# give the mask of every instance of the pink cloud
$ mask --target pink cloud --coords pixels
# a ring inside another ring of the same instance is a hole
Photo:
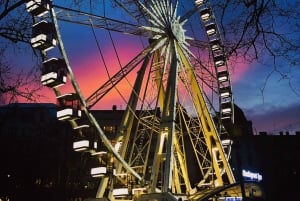
[[[238,59],[234,64],[230,64],[230,61],[229,64],[229,70],[231,74],[231,79],[233,83],[235,83],[244,78],[249,71],[250,71],[251,65],[246,62],[244,62],[240,59]]]

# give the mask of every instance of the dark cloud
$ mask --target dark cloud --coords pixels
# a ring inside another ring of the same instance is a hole
[[[252,121],[253,125],[254,132],[267,131],[268,133],[272,133],[276,134],[281,131],[285,132],[288,131],[293,133],[296,131],[300,131],[300,102],[298,102],[293,104],[284,106],[285,107],[273,106],[262,105],[254,108],[244,110],[245,116],[246,114],[247,119]]]

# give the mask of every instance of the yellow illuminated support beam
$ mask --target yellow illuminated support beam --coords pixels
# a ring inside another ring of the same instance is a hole
[[[228,162],[217,131],[204,99],[203,92],[198,83],[193,69],[188,59],[178,44],[176,44],[176,49],[186,69],[193,92],[193,97],[197,112],[201,122],[201,126],[203,130],[206,143],[211,156],[213,156],[213,150],[214,148],[218,150],[218,159],[215,157],[213,157],[213,169],[216,176],[215,185],[220,186],[224,185],[221,173],[224,168],[230,184],[235,182],[235,180],[232,172]],[[217,160],[221,160],[224,167],[221,167],[217,161]]]
[[[163,102],[165,94],[165,90],[163,86],[163,76],[165,67],[166,66],[161,66],[162,63],[164,65],[164,62],[162,62],[159,55],[160,55],[160,52],[158,50],[154,52],[153,57],[154,57],[153,62],[153,66],[155,73],[155,80],[158,90],[158,99],[160,108],[163,110]]]

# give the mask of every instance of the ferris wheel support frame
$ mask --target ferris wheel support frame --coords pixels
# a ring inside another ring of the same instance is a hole
[[[197,80],[191,65],[186,58],[180,47],[177,47],[180,56],[187,70],[188,75],[190,79],[190,84],[194,92],[193,94],[198,114],[201,120],[200,122],[204,131],[204,135],[206,143],[211,155],[214,156],[213,164],[213,168],[217,176],[218,185],[223,185],[223,181],[221,173],[222,169],[217,161],[221,160],[225,169],[226,174],[230,183],[234,183],[235,181],[234,177],[229,164],[219,137],[218,133],[208,109],[204,99],[203,93],[201,89],[198,84]],[[213,148],[217,148],[220,158],[219,160],[213,152]]]

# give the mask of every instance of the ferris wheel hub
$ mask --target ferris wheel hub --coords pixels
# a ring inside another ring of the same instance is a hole
[[[186,37],[185,36],[185,30],[184,30],[182,25],[180,23],[178,19],[174,20],[173,20],[171,24],[171,26],[172,32],[175,37],[178,41],[182,43],[185,42]]]
[[[162,41],[158,44],[156,48],[160,48],[163,46],[167,46],[171,40],[176,40],[178,44],[182,46],[184,50],[188,50],[187,46],[188,44],[187,39],[193,39],[185,35],[186,30],[183,27],[186,21],[181,21],[180,16],[177,15],[177,5],[173,6],[172,4],[167,1],[165,2],[167,5],[162,4],[160,1],[151,1],[151,5],[147,9],[143,4],[142,6],[145,11],[149,16],[149,26],[141,26],[146,30],[152,32],[153,36],[151,38],[156,40],[158,39]]]

